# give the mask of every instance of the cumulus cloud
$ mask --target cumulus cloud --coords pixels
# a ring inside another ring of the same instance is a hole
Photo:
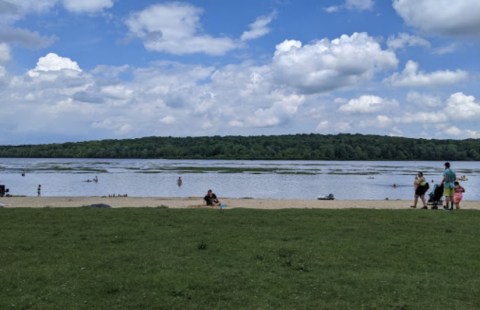
[[[275,17],[276,13],[274,12],[267,16],[258,17],[256,21],[249,25],[249,30],[244,32],[241,36],[241,41],[246,41],[259,38],[269,33],[270,32],[270,28],[268,26],[272,21]]]
[[[450,0],[393,0],[393,6],[396,11],[404,20],[408,25],[417,28],[426,33],[432,34],[449,35],[480,35],[480,1],[476,0],[448,1]]]
[[[39,58],[37,62],[37,66],[33,69],[27,72],[27,75],[33,78],[39,77],[43,75],[43,78],[47,80],[53,80],[57,78],[57,75],[48,75],[49,72],[62,72],[66,74],[71,76],[82,71],[76,62],[70,59],[65,57],[61,57],[54,53],[49,53],[45,56]]]
[[[477,102],[474,96],[470,96],[466,95],[461,92],[458,92],[451,95],[447,101],[447,105],[445,111],[451,118],[459,120],[476,119],[478,120],[480,117],[480,102]]]
[[[246,125],[256,127],[266,127],[275,126],[289,119],[291,116],[297,112],[299,106],[304,102],[305,98],[304,96],[292,94],[290,95],[286,95],[281,93],[277,93],[278,101],[274,102],[271,107],[266,109],[260,108],[255,111],[252,116],[247,117]]]
[[[342,105],[339,109],[339,111],[347,113],[375,113],[386,109],[390,109],[398,107],[398,102],[395,100],[391,100],[371,95],[364,95],[357,98],[349,100],[346,104]]]
[[[212,55],[222,55],[238,46],[232,39],[225,37],[213,37],[207,34],[201,33],[200,17],[202,10],[189,4],[174,2],[176,3],[157,4],[149,7],[142,11],[134,13],[126,20],[126,24],[132,37],[139,38],[143,43],[145,48],[152,51],[165,52],[173,54],[181,54],[204,53]]]
[[[372,78],[375,72],[390,69],[397,66],[398,61],[393,51],[382,50],[378,42],[365,33],[355,33],[350,36],[343,35],[339,38],[332,40],[325,39],[305,45],[295,40],[287,40],[277,45],[272,65],[273,74],[276,80],[294,88],[304,94],[324,92],[342,87],[354,85]]]
[[[113,0],[80,0],[82,1],[74,0],[63,0],[63,4],[65,8],[69,11],[77,13],[92,13],[104,10],[113,7]]]
[[[478,138],[480,131],[470,129],[475,128],[477,120],[480,118],[480,102],[473,96],[467,95],[461,92],[453,93],[446,99],[438,103],[439,98],[428,95],[412,92],[408,94],[413,98],[427,99],[434,101],[435,109],[432,109],[424,104],[416,104],[411,107],[406,107],[410,110],[393,118],[395,124],[407,124],[406,129],[415,128],[419,125],[425,128],[435,128],[433,134],[445,139],[445,136],[467,138]]]
[[[77,63],[66,57],[61,57],[54,53],[50,53],[45,56],[40,58],[39,59],[34,70],[39,71],[57,71],[67,69],[78,71],[82,71],[81,70]]]
[[[395,73],[390,77],[386,79],[387,82],[397,87],[426,87],[448,85],[456,84],[467,79],[468,77],[468,72],[461,70],[451,71],[449,70],[437,71],[430,73],[425,73],[418,70],[418,64],[411,60],[406,63],[405,68],[401,73]]]
[[[396,36],[390,36],[387,41],[387,45],[389,49],[395,50],[397,49],[401,49],[407,46],[410,47],[414,46],[418,46],[428,48],[430,47],[430,43],[426,40],[420,37],[413,35],[412,35],[405,33],[400,33]]]

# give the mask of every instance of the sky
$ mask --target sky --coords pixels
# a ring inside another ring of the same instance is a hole
[[[0,0],[0,145],[12,145],[56,143],[155,136],[196,136],[318,134],[356,133],[434,139],[455,139],[480,138],[480,0],[198,0],[194,1],[106,0]]]

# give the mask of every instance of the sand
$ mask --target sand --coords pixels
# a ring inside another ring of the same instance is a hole
[[[2,197],[0,200],[0,207],[9,208],[44,208],[49,207],[53,208],[60,207],[70,208],[96,205],[100,207],[103,205],[107,205],[113,208],[138,207],[158,207],[181,208],[206,208],[201,197],[190,197],[186,198],[178,197],[171,197],[167,198],[163,197]],[[413,202],[409,200],[305,200],[270,199],[230,198],[222,198],[221,201],[228,206],[224,209],[242,208],[263,209],[284,209],[288,208],[301,209],[311,209],[315,208],[324,209],[343,209],[347,208],[360,209],[410,209],[409,207]],[[462,201],[461,206],[462,209],[471,209],[480,210],[480,201]]]

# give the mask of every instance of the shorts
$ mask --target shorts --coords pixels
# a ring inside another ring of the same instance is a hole
[[[455,193],[454,196],[454,203],[460,203],[463,197],[462,193]]]
[[[420,196],[424,195],[428,189],[426,186],[418,186],[415,191],[415,195]]]
[[[452,188],[446,188],[445,186],[444,190],[443,195],[447,197],[455,196],[454,195],[454,189]]]

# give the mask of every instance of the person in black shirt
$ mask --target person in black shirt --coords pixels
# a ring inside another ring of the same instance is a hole
[[[209,189],[205,197],[204,196],[204,201],[205,201],[207,206],[219,206],[220,204],[220,203],[216,195],[211,191],[213,190]]]

